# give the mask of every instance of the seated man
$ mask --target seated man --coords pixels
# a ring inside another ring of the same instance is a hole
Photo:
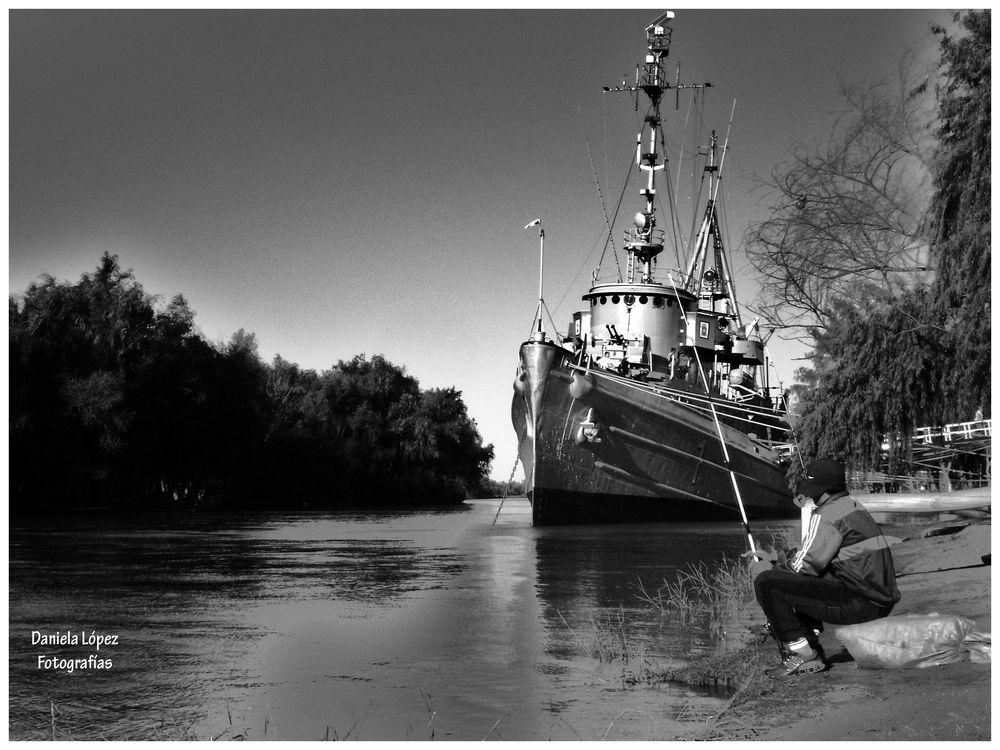
[[[772,676],[813,673],[827,668],[818,645],[818,633],[823,623],[850,624],[865,622],[887,616],[900,597],[896,584],[891,553],[879,527],[866,510],[847,493],[844,465],[828,459],[820,459],[807,466],[807,478],[800,484],[795,502],[800,506],[812,499],[816,507],[804,532],[801,548],[780,556],[776,551],[756,551],[754,584],[756,597],[767,619],[772,633],[779,641],[784,658],[780,667],[768,671]]]

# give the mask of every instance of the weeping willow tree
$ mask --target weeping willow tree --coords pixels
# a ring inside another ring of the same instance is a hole
[[[820,455],[835,458],[860,471],[887,467],[891,474],[906,470],[912,461],[911,436],[915,427],[971,420],[978,408],[988,417],[990,406],[990,81],[990,13],[987,9],[955,16],[964,35],[956,39],[939,28],[943,83],[938,89],[938,145],[934,161],[935,193],[928,209],[930,282],[892,294],[869,295],[866,299],[845,296],[832,300],[823,326],[813,327],[813,369],[798,372],[801,421],[797,427],[804,460]]]
[[[940,97],[940,147],[935,166],[937,191],[930,216],[935,235],[930,251],[936,274],[933,289],[933,303],[948,332],[948,343],[953,353],[943,377],[944,418],[959,421],[970,418],[978,407],[989,415],[990,401],[991,293],[990,281],[991,263],[990,241],[991,219],[991,75],[990,10],[965,13],[959,21],[967,34],[956,39],[941,32],[942,59],[948,78]]]
[[[817,333],[812,370],[799,372],[806,382],[803,416],[798,428],[801,435],[800,449],[804,455],[832,457],[861,469],[882,465],[885,457],[884,444],[888,440],[889,471],[894,474],[908,462],[911,448],[910,437],[917,426],[939,423],[944,419],[942,392],[942,362],[952,355],[946,331],[941,327],[928,289],[920,289],[905,293],[891,304],[878,300],[862,306],[839,302],[827,330]]]

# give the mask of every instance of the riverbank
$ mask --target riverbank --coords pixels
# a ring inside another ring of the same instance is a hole
[[[831,668],[820,674],[773,680],[762,674],[763,667],[777,662],[777,651],[772,641],[763,641],[701,665],[692,665],[685,678],[710,682],[714,679],[735,683],[739,689],[725,709],[702,726],[677,739],[776,740],[989,740],[991,736],[991,664],[965,662],[919,669],[883,670],[860,668],[836,637],[836,626],[828,627],[820,640]],[[892,614],[959,614],[974,621],[979,632],[991,632],[990,520],[977,519],[930,523],[882,523],[887,536],[897,539],[892,547],[902,599]]]

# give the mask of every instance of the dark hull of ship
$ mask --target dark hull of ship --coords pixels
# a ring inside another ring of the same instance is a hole
[[[547,342],[527,342],[521,347],[520,367],[515,380],[512,419],[517,435],[534,525],[634,523],[692,520],[742,521],[729,469],[734,472],[749,520],[798,517],[785,478],[786,467],[765,444],[730,426],[721,425],[729,456],[728,467],[714,420],[697,409],[627,379],[574,366],[571,352]]]

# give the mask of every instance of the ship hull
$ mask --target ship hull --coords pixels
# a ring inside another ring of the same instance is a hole
[[[519,370],[515,380],[512,413],[534,525],[630,523],[693,520],[741,520],[734,478],[748,519],[797,517],[785,477],[786,466],[765,444],[723,423],[718,426],[703,404],[687,405],[650,387],[604,372],[574,366],[571,353],[550,343],[531,341],[521,346]]]

